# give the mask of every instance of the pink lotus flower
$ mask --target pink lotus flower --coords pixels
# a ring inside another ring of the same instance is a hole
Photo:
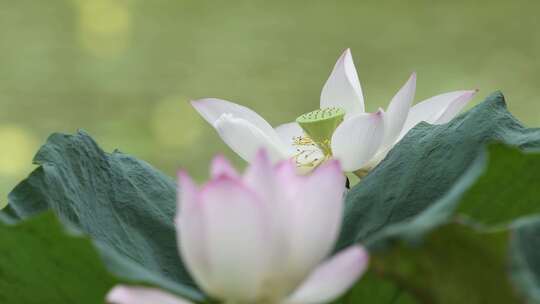
[[[283,124],[274,128],[257,113],[246,107],[224,100],[210,98],[193,101],[192,104],[202,117],[210,123],[229,147],[247,161],[251,160],[259,148],[263,147],[268,150],[272,159],[277,160],[290,158],[294,159],[299,167],[309,170],[332,157],[341,160],[344,171],[353,172],[359,170],[368,171],[379,163],[393,146],[411,129],[422,120],[432,124],[443,124],[448,122],[462,110],[475,94],[476,90],[455,91],[435,96],[412,106],[416,87],[416,73],[412,74],[407,81],[391,100],[386,110],[380,109],[374,113],[366,113],[365,109],[363,93],[350,51],[348,48],[338,60],[321,93],[319,109],[302,115],[294,122]]]
[[[368,256],[362,246],[354,245],[328,259],[338,235],[342,219],[344,186],[345,181],[338,161],[330,160],[308,175],[298,175],[294,162],[284,161],[274,166],[266,152],[260,151],[242,177],[227,160],[219,156],[214,159],[211,170],[212,179],[202,187],[197,186],[185,172],[178,174],[181,187],[177,219],[178,236],[181,255],[198,286],[209,295],[226,303],[262,303],[305,304],[330,302],[345,292],[367,268]],[[151,288],[118,286],[109,293],[108,301],[119,304],[179,304],[188,302],[165,292]]]

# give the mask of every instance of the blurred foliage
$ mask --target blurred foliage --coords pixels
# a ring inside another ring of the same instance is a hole
[[[206,164],[217,151],[233,156],[215,133],[188,105],[190,99],[212,96],[231,100],[250,106],[274,124],[283,123],[317,107],[321,88],[340,53],[347,47],[352,48],[370,111],[386,104],[412,71],[419,72],[417,101],[442,92],[458,89],[480,88],[479,100],[499,88],[511,99],[510,110],[528,124],[539,124],[540,103],[535,103],[540,75],[540,61],[535,59],[540,50],[537,13],[540,9],[540,2],[524,0],[510,1],[397,1],[274,1],[90,0],[4,1],[0,2],[0,167],[0,204],[5,203],[5,193],[31,171],[30,158],[48,134],[58,131],[69,132],[82,128],[92,133],[108,150],[118,148],[150,162],[171,175],[180,167],[185,167],[199,178],[206,177]]]
[[[75,303],[86,304],[103,303],[104,294],[116,284],[117,280],[108,273],[98,254],[94,249],[91,240],[73,231],[69,235],[52,213],[47,212],[29,220],[14,226],[7,225],[0,215],[0,251],[4,254],[0,255],[0,267],[2,274],[0,281],[0,302],[4,304],[40,304],[44,303],[67,304]]]

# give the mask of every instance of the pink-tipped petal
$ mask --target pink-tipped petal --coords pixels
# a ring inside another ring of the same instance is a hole
[[[267,212],[261,199],[251,190],[245,186],[241,180],[233,179],[227,176],[222,176],[210,182],[201,190],[201,197],[203,213],[205,252],[208,258],[210,278],[206,291],[212,295],[221,299],[237,302],[252,302],[263,287],[263,282],[267,269],[267,255],[272,245],[267,241],[271,236],[268,227]]]
[[[290,183],[294,183],[297,178],[295,174],[293,173],[286,177],[280,175],[276,166],[280,168],[284,164],[290,164],[289,160],[282,161],[277,165],[273,165],[265,149],[261,149],[246,170],[243,179],[244,183],[251,189],[255,189],[258,195],[268,207],[267,209],[270,216],[274,216],[275,211],[279,213],[281,208],[287,209],[287,191],[282,183],[285,179]]]
[[[325,258],[334,246],[340,227],[343,209],[343,198],[345,187],[345,179],[338,161],[332,160],[322,165],[305,178],[302,188],[290,202],[289,213],[291,217],[291,227],[289,232],[290,248],[289,257],[287,268],[292,273],[305,276]]]
[[[276,177],[274,171],[274,166],[266,150],[262,149],[257,152],[257,153],[246,170],[243,179],[246,185],[252,189],[256,189],[259,196],[267,202],[274,201],[276,198]]]
[[[380,109],[377,113],[361,114],[355,116],[341,123],[335,131],[332,137],[331,144],[332,150],[334,157],[340,160],[344,170],[348,172],[356,171],[361,168],[375,155],[382,143],[384,134],[384,114]]]
[[[189,210],[194,208],[197,204],[198,200],[198,187],[186,171],[178,171],[178,186],[177,215],[178,218],[185,210]]]
[[[366,270],[368,262],[368,255],[362,246],[352,246],[340,252],[317,268],[304,282],[285,302],[285,304],[311,304],[328,303],[340,296],[350,288]]]
[[[286,158],[290,155],[289,148],[283,144],[277,136],[274,138],[265,133],[259,128],[248,121],[240,118],[236,118],[231,115],[224,114],[215,122],[215,127],[221,137],[228,146],[245,160],[248,161],[252,160],[259,149],[264,148],[267,150],[272,160],[275,161]],[[271,132],[275,132],[273,128]]]
[[[106,298],[107,302],[113,304],[190,304],[191,302],[185,300],[177,297],[171,294],[154,288],[140,287],[133,287],[118,285],[109,292]]]
[[[352,57],[350,49],[346,49],[337,61],[331,74],[324,86],[321,93],[320,106],[322,108],[333,107],[339,107],[344,109],[348,115],[352,115],[364,112],[364,99],[360,83]]]
[[[459,97],[453,101],[449,105],[442,114],[435,122],[435,124],[442,124],[447,123],[453,119],[467,104],[473,98],[477,91],[469,91],[463,94]]]
[[[267,121],[254,111],[244,106],[224,100],[212,98],[206,98],[204,99],[196,100],[191,102],[192,105],[206,121],[212,125],[224,114],[230,114],[234,117],[243,119],[249,122],[265,133],[271,134],[274,130]]]
[[[222,155],[218,155],[212,160],[211,169],[211,176],[212,178],[216,178],[220,176],[221,175],[227,175],[233,177],[238,177],[239,175],[237,171],[236,170],[226,158]]]
[[[385,134],[381,148],[384,148],[392,146],[398,137],[404,125],[411,107],[415,95],[416,85],[416,75],[414,72],[405,84],[396,94],[392,99],[386,111],[384,120],[385,124],[384,129]]]
[[[206,252],[203,216],[199,190],[191,178],[184,172],[178,173],[179,183],[179,188],[177,213],[175,221],[177,229],[177,239],[179,251],[187,267],[194,278],[202,288],[207,288],[211,279],[209,270],[209,264]]]
[[[283,124],[275,128],[275,129],[279,136],[282,142],[290,148],[293,153],[296,149],[296,147],[294,143],[294,139],[296,138],[304,135],[304,132],[297,122],[288,123],[284,124]]]
[[[275,172],[277,182],[277,186],[280,190],[287,198],[291,198],[298,192],[302,190],[303,183],[305,179],[301,177],[297,166],[294,160],[290,159],[281,162],[276,165],[274,170]]]
[[[436,123],[450,106],[454,102],[463,98],[471,98],[477,90],[469,90],[465,91],[457,91],[440,94],[432,97],[416,104],[411,108],[398,140],[405,136],[407,132],[419,123],[423,121],[432,124]]]

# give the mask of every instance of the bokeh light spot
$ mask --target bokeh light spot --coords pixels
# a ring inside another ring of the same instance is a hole
[[[127,48],[129,44],[130,14],[128,3],[124,0],[75,0],[79,13],[79,38],[82,46],[96,56],[111,56],[119,54]]]
[[[12,125],[0,125],[0,139],[2,142],[2,149],[0,149],[0,175],[9,176],[16,176],[25,173],[25,170],[32,167],[32,159],[37,150],[38,142],[32,134],[20,127]]]
[[[199,138],[202,134],[203,125],[202,120],[191,106],[187,98],[177,96],[167,98],[159,102],[154,109],[151,122],[153,131],[157,141],[161,146],[166,148],[181,149],[191,148],[195,143],[199,142]],[[196,151],[198,149],[192,148]]]
[[[0,151],[0,209],[4,208],[7,204],[7,199],[8,193],[22,178],[28,174],[33,167],[32,160],[38,148],[39,143],[33,134],[18,126],[5,124],[0,126],[0,140],[2,144]]]

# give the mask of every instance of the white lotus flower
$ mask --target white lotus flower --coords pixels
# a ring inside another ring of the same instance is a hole
[[[211,296],[226,303],[304,304],[327,303],[342,295],[359,277],[366,269],[368,258],[366,251],[359,245],[354,245],[325,260],[334,246],[341,225],[343,209],[344,177],[338,161],[333,160],[325,163],[308,175],[298,175],[293,161],[285,161],[273,166],[266,152],[261,151],[243,176],[239,175],[223,157],[216,157],[211,170],[212,180],[202,187],[197,187],[186,173],[180,173],[179,178],[182,191],[179,195],[179,211],[176,219],[181,255],[198,286]],[[188,302],[165,292],[150,288],[118,286],[109,293],[108,302],[120,304],[182,304]]]
[[[434,96],[411,107],[414,98],[416,85],[416,75],[413,73],[405,84],[392,99],[386,110],[380,109],[374,113],[366,113],[362,90],[349,48],[338,60],[328,80],[322,89],[319,109],[301,116],[294,122],[284,124],[274,128],[265,120],[251,109],[228,101],[210,98],[193,101],[192,105],[217,131],[223,140],[238,154],[246,160],[252,159],[257,150],[262,147],[268,150],[273,160],[288,158],[294,158],[300,168],[314,168],[322,162],[333,157],[340,160],[345,171],[352,172],[362,169],[369,170],[382,160],[388,151],[411,129],[419,122],[424,121],[433,124],[442,124],[449,121],[458,114],[473,97],[477,90],[457,91]]]

